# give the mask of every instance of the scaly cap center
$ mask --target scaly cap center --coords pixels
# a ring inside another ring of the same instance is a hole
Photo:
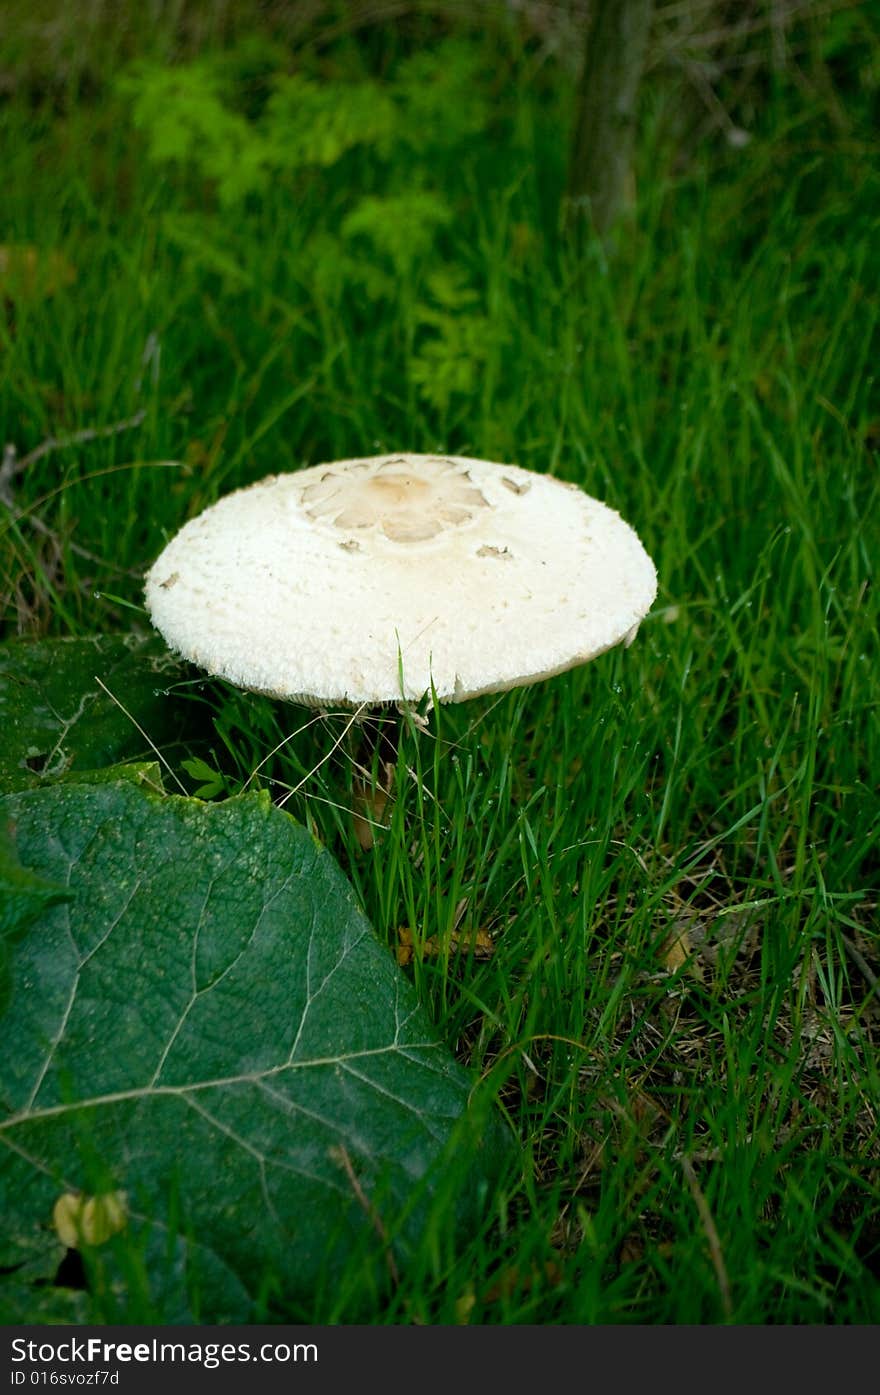
[[[328,468],[317,481],[304,487],[301,496],[304,509],[311,518],[331,524],[345,533],[367,530],[381,533],[392,542],[406,543],[430,540],[448,528],[469,522],[478,510],[489,507],[481,491],[473,484],[466,468],[442,457],[415,458],[410,455],[351,463],[343,472]]]

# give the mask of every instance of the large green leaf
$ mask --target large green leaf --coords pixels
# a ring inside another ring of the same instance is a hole
[[[168,1298],[161,1273],[152,1277],[155,1314],[180,1321],[179,1270],[186,1266],[202,1320],[240,1320],[268,1274],[286,1297],[303,1297],[356,1263],[378,1282],[392,1253],[400,1266],[418,1239],[435,1183],[451,1176],[444,1163],[455,1143],[459,1220],[478,1213],[505,1144],[492,1126],[481,1141],[466,1105],[471,1081],[435,1039],[409,985],[354,903],[353,893],[332,858],[303,828],[259,794],[216,804],[152,794],[136,782],[116,779],[105,783],[68,781],[0,799],[0,818],[13,830],[20,865],[69,890],[70,900],[46,906],[14,946],[11,995],[4,1019],[0,1096],[0,1265],[18,1273],[19,1302],[22,1270],[57,1259],[52,1207],[63,1193],[126,1194],[129,1224],[109,1245],[133,1244],[148,1269],[158,1232],[177,1259]],[[470,1174],[461,1160],[474,1148]]]
[[[193,723],[194,705],[191,701],[170,699],[166,689],[189,672],[156,636],[128,636],[118,637],[99,636],[27,642],[16,640],[0,648],[0,789],[13,790],[35,785],[44,779],[137,758],[180,738],[185,728]]]
[[[0,1018],[5,1008],[9,991],[9,970],[12,942],[21,936],[49,905],[67,898],[68,894],[66,887],[48,881],[21,866],[16,856],[10,829],[0,819]]]
[[[13,936],[23,932],[50,903],[68,898],[67,888],[22,867],[16,855],[11,828],[0,822],[0,945]]]

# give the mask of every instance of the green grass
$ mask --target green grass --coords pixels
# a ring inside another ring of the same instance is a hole
[[[447,449],[554,471],[607,501],[636,527],[659,568],[660,595],[634,646],[536,687],[431,713],[426,731],[404,726],[392,802],[367,853],[354,838],[355,772],[343,714],[314,715],[208,683],[192,688],[229,791],[264,782],[336,852],[378,934],[394,949],[405,926],[416,949],[408,970],[440,1034],[505,1112],[521,1144],[521,1166],[487,1206],[483,1231],[454,1250],[442,1191],[407,1284],[374,1300],[370,1322],[877,1322],[880,1318],[877,864],[878,819],[877,394],[876,50],[848,51],[838,118],[819,87],[777,74],[745,151],[710,145],[676,168],[662,81],[649,88],[639,154],[639,206],[611,255],[592,243],[578,255],[559,230],[571,83],[499,32],[481,61],[491,118],[461,146],[414,148],[387,158],[370,145],[352,147],[325,168],[290,171],[224,209],[204,171],[151,162],[128,96],[102,77],[13,90],[0,107],[5,173],[3,240],[63,252],[77,277],[51,294],[8,297],[0,324],[0,432],[23,456],[44,441],[139,417],[137,427],[49,451],[13,477],[0,522],[0,595],[9,636],[146,628],[139,580],[168,535],[223,492],[277,470],[386,449]],[[357,199],[396,195],[422,180],[452,213],[414,257],[339,232]],[[317,82],[382,73],[392,89],[401,54],[432,39],[401,27],[311,58]],[[292,1315],[266,1280],[267,1318],[352,1319],[347,1286]],[[491,933],[491,956],[455,951],[451,937]],[[150,1320],[134,1281],[128,1306],[107,1316]]]

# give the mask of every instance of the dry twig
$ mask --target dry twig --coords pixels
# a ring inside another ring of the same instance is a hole
[[[391,1280],[395,1287],[399,1285],[400,1277],[389,1239],[381,1218],[370,1200],[365,1193],[355,1172],[348,1152],[343,1144],[331,1149],[333,1157],[342,1165],[354,1193],[384,1247],[386,1262]]]

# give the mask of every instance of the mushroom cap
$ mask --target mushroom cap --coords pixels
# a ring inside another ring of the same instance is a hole
[[[341,461],[278,475],[226,496],[185,525],[168,544],[146,577],[146,602],[151,618],[172,649],[203,668],[243,688],[312,705],[355,705],[418,700],[428,692],[439,701],[456,701],[537,681],[592,659],[633,634],[656,596],[656,570],[634,531],[616,512],[572,485],[518,467],[468,458],[405,454]]]

